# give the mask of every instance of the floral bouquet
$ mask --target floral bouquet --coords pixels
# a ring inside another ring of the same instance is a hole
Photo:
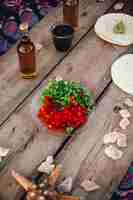
[[[84,125],[87,120],[88,113],[90,113],[93,108],[93,99],[91,91],[90,91],[80,84],[72,81],[58,80],[50,80],[47,85],[40,93],[38,99],[36,99],[32,105],[34,108],[37,119],[46,127],[51,130],[54,130],[54,133],[58,131],[62,133],[71,133],[76,129]]]

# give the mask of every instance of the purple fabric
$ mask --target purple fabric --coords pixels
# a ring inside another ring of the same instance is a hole
[[[117,190],[117,192],[116,190],[112,197],[112,200],[133,200],[133,162],[132,162],[128,170],[126,175],[121,182]]]
[[[50,9],[53,7],[57,6],[58,4],[61,0],[3,0],[1,4],[0,2],[0,25],[2,26],[0,29],[0,55],[6,52],[12,45],[15,42],[20,38],[19,28],[19,24],[26,21],[27,22],[29,23],[29,27],[31,28],[37,23],[42,19],[42,17],[46,16]]]

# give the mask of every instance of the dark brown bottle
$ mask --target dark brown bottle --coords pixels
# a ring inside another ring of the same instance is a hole
[[[36,70],[36,64],[35,51],[35,47],[28,34],[28,24],[26,23],[22,23],[20,26],[20,30],[22,34],[22,37],[17,47],[17,51],[19,59],[20,68],[20,72],[21,72],[23,78],[27,79],[31,79],[35,77],[37,75]]]
[[[79,28],[79,0],[63,0],[63,12],[64,22],[71,25],[75,30],[78,30]]]

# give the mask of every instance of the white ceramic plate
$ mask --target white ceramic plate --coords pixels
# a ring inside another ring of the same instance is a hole
[[[108,42],[121,46],[127,46],[133,43],[133,17],[129,15],[121,13],[111,13],[102,16],[98,19],[95,25],[95,31],[98,36],[102,39]],[[121,21],[123,21],[123,22],[125,26],[126,32],[123,34],[115,34],[113,31],[115,25]]]
[[[116,85],[125,92],[129,94],[133,95],[133,54],[128,54],[124,55],[118,59],[113,63],[111,71],[112,77],[113,80]]]

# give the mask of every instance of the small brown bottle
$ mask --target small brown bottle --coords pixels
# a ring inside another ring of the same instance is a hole
[[[37,75],[36,70],[36,66],[35,51],[35,47],[28,34],[28,24],[26,23],[22,23],[20,26],[20,32],[22,33],[22,37],[17,47],[17,51],[19,59],[20,71],[22,75],[23,78],[27,79],[31,79],[35,77]]]
[[[78,30],[79,28],[79,0],[63,0],[63,12],[64,22],[71,25],[75,30]]]
[[[45,197],[34,192],[28,192],[26,199],[29,200],[45,200]]]

